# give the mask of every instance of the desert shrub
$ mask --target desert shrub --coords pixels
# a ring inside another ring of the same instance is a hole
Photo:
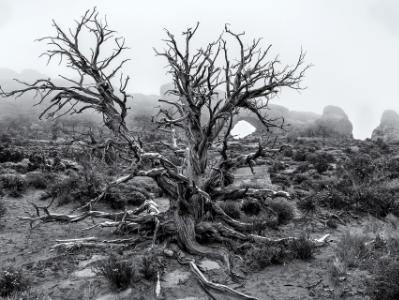
[[[150,194],[162,195],[162,191],[157,184],[152,178],[144,177],[136,177],[135,180],[130,183],[131,186],[135,188],[135,190],[140,192],[147,197],[150,197]]]
[[[96,197],[100,191],[101,184],[101,180],[100,175],[88,170],[82,172],[69,172],[67,176],[57,177],[53,182],[48,185],[47,190],[47,194],[51,197],[57,198],[59,205],[62,205],[77,201],[81,203],[85,202],[89,199]]]
[[[329,269],[329,276],[333,284],[337,285],[340,279],[341,278],[346,275],[347,270],[347,266],[339,259],[336,257],[335,257],[330,261],[328,271]]]
[[[395,201],[394,196],[391,192],[386,189],[379,186],[369,186],[367,187],[363,187],[359,193],[355,194],[355,198],[358,208],[364,211],[372,214],[378,217],[384,217],[388,215],[394,208]]]
[[[47,191],[50,197],[57,198],[59,205],[64,205],[70,203],[75,200],[75,198],[80,191],[81,181],[76,174],[71,174],[70,176],[62,178],[56,178],[56,180],[48,186]]]
[[[309,163],[305,162],[300,164],[297,167],[295,172],[298,173],[303,173],[309,170]]]
[[[240,219],[240,209],[239,204],[233,201],[226,201],[222,203],[221,202],[221,207],[228,216],[235,219]]]
[[[149,255],[143,256],[141,263],[140,272],[140,273],[145,279],[153,281],[157,278],[157,273],[162,271],[163,265],[163,263],[159,256],[154,255],[156,254],[151,254]]]
[[[324,160],[320,160],[315,163],[314,162],[314,166],[316,170],[319,174],[321,174],[327,171],[329,167],[329,166],[328,162]]]
[[[290,246],[290,249],[292,253],[294,258],[302,259],[303,260],[307,260],[313,258],[315,247],[314,243],[311,241],[309,239],[306,235],[301,235],[300,237],[292,242]]]
[[[23,161],[24,156],[23,152],[20,151],[16,149],[0,147],[0,163],[8,162],[12,162],[16,163],[21,161],[22,159]]]
[[[106,278],[112,287],[118,290],[123,290],[129,287],[135,279],[137,275],[137,271],[132,264],[117,258],[115,256],[111,256],[108,260],[102,262],[97,268],[97,273],[101,275]]]
[[[349,157],[344,164],[344,169],[352,175],[353,180],[360,182],[371,179],[377,170],[378,166],[376,162],[369,154],[361,153],[362,154],[353,155]]]
[[[290,147],[285,147],[283,151],[283,155],[286,157],[293,157],[294,153],[293,149]]]
[[[15,174],[2,174],[4,175],[0,175],[0,188],[2,188],[8,191],[9,195],[13,197],[20,197],[25,190],[26,190],[27,186],[26,180],[21,175]]]
[[[42,292],[35,291],[29,288],[29,289],[22,291],[18,291],[14,293],[12,293],[12,295],[4,299],[7,300],[51,300],[51,298]]]
[[[294,152],[293,159],[296,161],[301,161],[301,162],[306,160],[306,152],[302,150],[298,150]]]
[[[7,210],[4,203],[1,194],[0,197],[0,230],[1,228],[1,220],[2,218],[5,214]]]
[[[297,207],[301,210],[307,213],[311,213],[316,211],[317,207],[317,198],[312,196],[308,196],[299,200],[297,204]]]
[[[17,269],[13,267],[10,266],[0,272],[0,296],[2,297],[6,297],[11,295],[15,293],[16,292],[21,291],[27,288],[28,286],[28,281],[23,272],[21,269]]]
[[[340,191],[336,189],[332,189],[325,195],[326,196],[321,198],[321,203],[332,209],[345,209],[349,208],[351,204],[348,198],[345,194]]]
[[[284,175],[280,174],[271,173],[270,176],[271,180],[273,184],[277,184],[288,187],[290,186],[290,181],[288,177]]]
[[[268,204],[271,209],[276,213],[278,222],[280,224],[286,224],[293,219],[295,215],[294,212],[294,208],[292,204],[290,202],[283,198],[276,198],[274,199],[269,201]]]
[[[329,166],[329,164],[334,162],[335,161],[334,157],[330,154],[323,152],[319,153],[312,153],[306,156],[306,160],[313,164],[314,168],[316,169],[319,174],[321,174],[328,170]]]
[[[44,153],[38,152],[34,152],[29,155],[29,161],[32,167],[32,169],[38,168],[39,167],[45,163],[45,158]]]
[[[0,136],[0,143],[7,146],[12,143],[12,139],[10,134],[5,133],[1,133]]]
[[[386,168],[387,170],[390,174],[390,178],[398,178],[399,176],[399,157],[395,157],[390,159],[386,161]]]
[[[352,267],[359,266],[365,259],[369,257],[371,251],[366,247],[367,237],[365,234],[359,233],[351,233],[350,231],[346,231],[341,237],[339,241],[336,246],[336,256],[348,267]]]
[[[289,258],[289,254],[286,249],[280,246],[263,245],[259,247],[253,246],[246,251],[245,259],[249,268],[256,271],[262,270],[268,266],[276,264],[282,264],[286,262]]]
[[[40,172],[31,172],[32,173],[28,173],[26,176],[27,185],[37,189],[46,189],[48,185],[49,181],[47,176],[44,174]]]
[[[124,209],[128,204],[138,206],[144,203],[145,200],[151,197],[151,196],[145,189],[141,188],[137,188],[136,186],[129,184],[121,184],[110,188],[104,200],[109,204],[111,208],[116,209]]]
[[[307,180],[308,178],[309,177],[303,174],[296,174],[293,179],[294,183],[299,184],[300,184]]]
[[[260,205],[258,200],[254,198],[246,198],[243,202],[241,208],[242,211],[248,215],[254,216],[252,215],[258,215],[261,210],[261,205]]]
[[[276,173],[285,169],[285,164],[280,161],[274,161],[272,165],[269,169],[269,172],[274,173]]]
[[[368,293],[373,299],[378,300],[384,300],[399,299],[399,260],[391,257],[390,258],[380,259],[376,267],[374,279],[370,283],[370,288],[368,289]]]

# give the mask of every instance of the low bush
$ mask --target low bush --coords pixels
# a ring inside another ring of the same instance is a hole
[[[270,176],[271,180],[273,184],[277,184],[282,186],[289,187],[291,185],[290,182],[289,178],[286,176],[281,174],[271,173]]]
[[[76,201],[80,203],[84,203],[88,200],[94,198],[99,194],[101,186],[101,180],[98,174],[91,172],[84,171],[84,174],[79,173],[72,171],[66,176],[56,178],[53,182],[48,185],[47,190],[47,194],[51,197],[57,198],[59,205],[64,205]]]
[[[240,219],[240,214],[241,216],[239,204],[237,202],[231,201],[226,201],[222,203],[221,202],[221,207],[228,216],[235,219]]]
[[[378,263],[374,272],[375,275],[372,281],[370,282],[370,286],[368,290],[368,293],[371,298],[375,300],[386,300],[399,299],[399,262],[398,258],[391,258],[380,259]]]
[[[296,174],[293,179],[293,182],[297,184],[301,184],[307,180],[308,180],[308,176],[307,176],[303,174]]]
[[[360,233],[351,233],[350,231],[346,231],[341,237],[339,241],[336,246],[336,256],[348,267],[353,267],[360,266],[362,262],[370,256],[370,250],[367,248],[366,243],[368,241],[368,237],[364,234]]]
[[[363,211],[371,214],[377,217],[385,217],[395,209],[395,198],[393,194],[388,190],[379,186],[368,186],[362,188],[358,194],[357,192],[354,196],[357,208]]]
[[[277,198],[270,200],[268,203],[269,207],[276,213],[278,222],[280,225],[289,223],[294,217],[295,216],[294,212],[294,208],[292,204],[290,202],[283,198]]]
[[[298,239],[293,241],[290,246],[290,249],[292,253],[294,258],[297,258],[303,260],[307,260],[313,258],[315,247],[314,243],[305,235],[301,235]]]
[[[163,263],[159,256],[154,255],[156,254],[151,254],[149,255],[143,256],[141,263],[140,270],[140,274],[147,280],[153,281],[156,280],[158,272],[161,272],[163,268]]]
[[[269,172],[272,173],[278,173],[280,171],[284,170],[286,168],[284,164],[280,161],[274,161],[272,165],[269,169]]]
[[[31,172],[26,175],[26,177],[27,185],[32,187],[36,189],[46,189],[49,183],[49,180],[47,176],[41,172]]]
[[[263,245],[259,247],[253,246],[247,250],[245,257],[246,262],[248,267],[252,270],[258,271],[262,270],[268,266],[276,264],[282,264],[286,262],[289,258],[289,254],[287,250],[282,247],[278,246]]]
[[[35,291],[31,289],[29,289],[22,291],[18,291],[14,293],[10,296],[4,299],[6,300],[51,300],[51,298],[42,292]]]
[[[261,210],[261,206],[258,200],[254,198],[246,198],[243,202],[242,207],[241,205],[241,210],[248,215],[252,216],[257,215],[258,215]]]
[[[27,186],[26,180],[21,175],[15,174],[2,174],[4,175],[0,175],[0,189],[4,189],[4,190],[8,191],[9,195],[13,197],[20,197],[25,190],[26,190]]]
[[[326,193],[325,197],[322,197],[320,203],[328,207],[328,208],[341,210],[344,209],[349,209],[351,205],[351,202],[348,196],[336,189],[329,189],[331,190],[327,193]]]
[[[297,204],[298,208],[306,213],[312,213],[316,211],[317,207],[317,198],[312,195],[310,196],[308,196],[299,200]]]
[[[29,283],[22,270],[10,266],[0,272],[0,296],[2,297],[6,297],[10,296],[15,293],[27,289]]]
[[[3,200],[1,194],[0,197],[0,220],[5,214],[7,209],[6,208]]]
[[[137,272],[136,268],[134,268],[132,264],[120,259],[116,258],[115,256],[111,256],[108,260],[102,262],[97,268],[97,273],[105,277],[112,287],[118,290],[123,290],[128,288],[136,278]]]
[[[15,149],[10,148],[6,148],[0,147],[0,163],[8,162],[12,162],[16,163],[21,161],[22,159],[23,161],[24,156],[23,152],[20,151]]]
[[[302,150],[299,150],[295,151],[293,156],[293,160],[298,161],[300,161],[301,162],[306,160],[306,152]]]

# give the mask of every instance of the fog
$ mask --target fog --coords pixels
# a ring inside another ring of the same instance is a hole
[[[399,109],[397,86],[399,86],[399,17],[399,2],[394,0],[324,0],[282,0],[278,1],[266,0],[239,1],[235,0],[203,1],[179,0],[158,1],[150,0],[144,1],[120,0],[116,1],[72,0],[0,0],[0,68],[7,68],[20,72],[25,69],[33,69],[53,77],[63,72],[56,62],[47,66],[44,58],[37,58],[46,46],[33,40],[52,33],[51,19],[57,20],[61,25],[68,26],[87,9],[97,5],[100,12],[107,15],[108,23],[121,35],[125,36],[130,49],[127,54],[133,59],[124,71],[133,77],[129,90],[133,93],[158,94],[160,86],[170,80],[166,73],[164,60],[155,56],[152,47],[162,48],[163,28],[178,33],[200,21],[197,45],[204,45],[218,36],[226,23],[230,23],[232,29],[237,31],[246,30],[248,41],[255,37],[263,37],[263,45],[273,44],[273,53],[280,53],[281,61],[293,64],[302,46],[307,53],[307,62],[314,66],[307,73],[304,85],[308,88],[300,93],[284,90],[274,103],[283,105],[293,110],[321,112],[324,106],[330,104],[340,106],[346,111],[354,125],[354,137],[359,138],[369,137],[373,128],[378,125],[382,111],[386,109]]]

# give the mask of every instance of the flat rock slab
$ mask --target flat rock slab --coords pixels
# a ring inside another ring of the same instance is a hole
[[[73,276],[80,278],[86,278],[95,277],[97,274],[90,268],[86,268],[86,269],[75,271],[73,274]]]
[[[163,283],[162,286],[166,288],[172,288],[185,283],[189,278],[191,275],[191,273],[189,272],[184,271],[180,270],[175,270],[171,272],[166,274],[163,279]]]
[[[86,267],[91,264],[96,262],[99,261],[107,259],[107,257],[106,256],[98,255],[93,255],[89,260],[85,260],[80,262],[79,263],[78,267],[81,269]]]
[[[98,300],[119,300],[124,298],[127,297],[132,294],[132,289],[130,288],[126,290],[119,293],[112,293],[104,295],[99,298],[95,299]]]
[[[187,297],[185,298],[180,298],[176,300],[206,300],[209,298],[199,297]]]
[[[221,269],[221,266],[215,261],[210,260],[208,259],[204,259],[199,263],[199,267],[203,270],[205,271]]]

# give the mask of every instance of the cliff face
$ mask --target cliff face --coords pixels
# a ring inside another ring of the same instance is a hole
[[[395,142],[399,141],[399,114],[392,110],[387,110],[383,112],[379,126],[373,130],[371,138],[372,140],[376,140],[380,139],[384,141],[385,142]]]

